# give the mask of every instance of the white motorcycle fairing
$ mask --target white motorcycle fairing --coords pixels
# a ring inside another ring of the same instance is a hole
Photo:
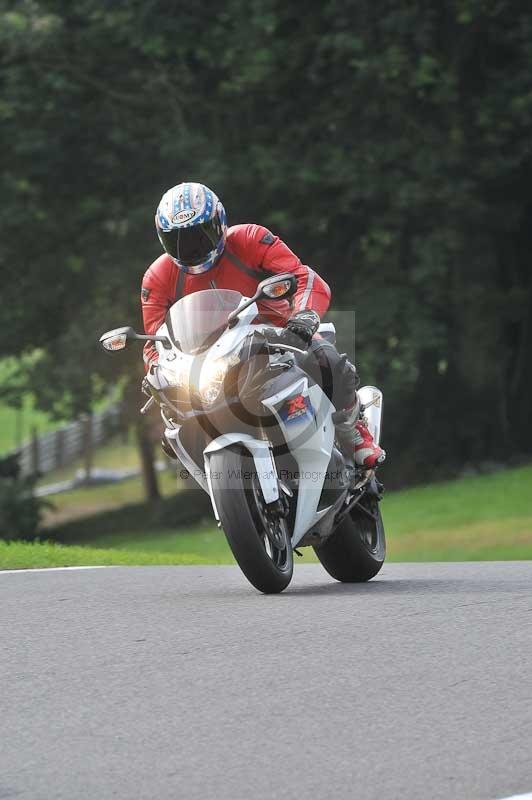
[[[210,458],[213,453],[238,444],[242,445],[252,456],[259,483],[266,503],[274,502],[279,499],[279,483],[276,469],[270,446],[267,441],[256,439],[244,433],[232,433],[221,435],[212,441],[204,450],[205,472],[210,497],[216,519],[220,519],[215,502],[212,487],[212,475],[210,467]]]
[[[333,406],[318,386],[309,386],[308,378],[304,377],[298,382],[280,392],[263,400],[263,404],[269,408],[276,418],[283,432],[287,443],[298,466],[298,495],[295,521],[292,537],[292,543],[295,547],[312,525],[320,521],[330,508],[317,510],[334,443],[334,425],[332,421]],[[294,395],[303,397],[310,412],[292,420],[285,419],[280,412],[285,401]],[[302,426],[305,432],[303,446],[296,446],[296,439],[301,438]]]
[[[333,452],[335,432],[332,416],[335,408],[319,386],[309,383],[308,377],[304,375],[280,391],[263,399],[262,403],[275,417],[298,468],[297,483],[297,504],[291,539],[293,548],[310,532],[320,529],[320,525],[329,512],[334,511],[332,504],[318,509]],[[279,500],[279,478],[270,442],[239,431],[223,433],[211,441],[203,451],[203,472],[187,452],[180,439],[180,425],[170,422],[163,414],[166,424],[165,435],[180,460],[203,489],[209,494],[216,519],[221,520],[214,498],[210,461],[213,453],[239,445],[248,451],[253,462],[266,504]],[[259,312],[255,303],[242,311],[232,327],[228,328],[203,356],[205,365],[229,356],[238,349],[246,337],[254,331],[271,330],[272,324],[251,324]],[[157,342],[162,380],[173,386],[176,380],[182,385],[188,384],[193,357],[174,348],[168,350]],[[380,418],[382,406],[382,394],[374,387],[364,387],[359,390],[362,402],[366,407],[371,430],[377,442],[380,434]],[[304,412],[292,417],[286,414],[286,405],[293,397],[300,398]],[[320,325],[319,332],[330,341],[334,340],[335,330],[333,323]],[[163,324],[157,334],[168,336],[167,325]],[[330,524],[326,521],[324,535],[332,529],[334,512]],[[241,305],[248,299],[242,298]]]
[[[260,320],[257,302],[293,298],[298,286],[293,273],[281,273],[261,280],[252,299],[245,298],[235,289],[210,288],[187,294],[170,306],[156,334],[138,334],[128,325],[104,333],[100,340],[105,351],[121,350],[132,340],[153,342],[158,352],[158,364],[151,364],[140,388],[149,398],[139,411],[144,415],[155,403],[165,426],[162,448],[168,457],[180,460],[186,469],[180,473],[183,481],[190,475],[209,496],[214,515],[243,574],[257,590],[266,594],[279,593],[289,585],[294,569],[294,551],[311,546],[328,575],[341,582],[368,581],[380,571],[386,555],[386,540],[379,504],[384,489],[374,471],[356,463],[351,447],[346,453],[337,440],[334,423],[345,419],[345,413],[337,412],[327,394],[332,394],[331,380],[322,364],[313,362],[313,348],[291,344],[281,328]],[[375,386],[360,388],[360,409],[376,442],[380,439],[382,394]],[[335,325],[325,324],[317,329],[323,340],[335,344]],[[190,494],[178,495],[178,502],[190,503]]]

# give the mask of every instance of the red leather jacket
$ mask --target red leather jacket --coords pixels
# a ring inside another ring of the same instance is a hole
[[[331,294],[328,286],[320,276],[307,266],[303,265],[300,260],[281,239],[262,226],[253,224],[241,224],[229,228],[224,253],[216,266],[207,272],[199,275],[190,275],[180,270],[166,253],[154,261],[145,273],[142,283],[141,298],[144,326],[146,334],[153,334],[164,321],[167,310],[180,298],[196,291],[213,288],[238,290],[245,296],[252,296],[261,280],[275,274],[290,272],[296,275],[298,284],[296,293],[290,301],[258,302],[259,312],[275,325],[283,326],[292,314],[302,309],[312,309],[322,317],[329,307]],[[144,360],[147,366],[157,360],[158,354],[151,342],[144,347]]]

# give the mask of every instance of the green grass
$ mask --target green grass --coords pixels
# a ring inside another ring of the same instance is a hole
[[[424,561],[532,559],[532,465],[473,478],[468,478],[387,494],[382,504],[388,543],[388,561]],[[0,565],[5,560],[5,566],[43,566],[42,559],[51,558],[50,565],[66,563],[55,559],[72,559],[71,564],[119,563],[232,563],[232,557],[223,535],[212,523],[207,501],[201,506],[205,521],[198,525],[189,524],[204,496],[199,493],[169,497],[149,513],[143,505],[134,505],[70,523],[61,530],[62,540],[77,545],[42,551],[40,545],[10,545],[11,550],[0,550]],[[133,487],[122,485],[79,491],[85,500],[88,492],[96,492],[100,506],[106,490],[115,496],[118,489],[130,499]],[[303,561],[316,560],[311,549],[305,548]],[[65,505],[73,501],[63,494],[64,501]],[[32,553],[42,561],[34,563]],[[170,473],[168,480],[175,480]]]
[[[19,542],[7,543],[0,541],[0,569],[18,569],[73,566],[116,565],[128,565],[199,564],[228,563],[226,559],[217,560],[210,552],[208,556],[195,552],[144,552],[139,550],[129,551],[76,546],[65,546],[49,542],[39,543],[27,543]]]
[[[532,465],[474,478],[468,478],[386,494],[382,508],[387,535],[389,560],[460,560],[532,558]],[[211,553],[219,559],[225,553],[228,560],[232,557],[217,528],[207,522],[196,528],[172,529],[167,522],[172,513],[170,505],[170,513],[165,515],[159,529],[148,521],[133,530],[131,520],[116,518],[114,531],[110,525],[104,534],[98,532],[94,525],[88,530],[84,521],[83,543],[97,546],[133,550],[156,550],[167,553],[194,551],[206,557]],[[314,560],[313,550],[304,548],[304,560]],[[175,514],[179,509],[179,498],[175,498],[176,509]],[[208,520],[209,508],[205,506],[205,515]],[[74,528],[73,540],[77,540]]]
[[[126,533],[120,533],[94,538],[89,545],[103,549],[107,548],[120,551],[151,553],[170,553],[176,555],[195,553],[199,556],[207,557],[212,556],[217,563],[228,563],[233,560],[224,535],[223,531],[210,523],[193,526],[192,532],[185,532],[167,529],[155,530],[150,535],[132,536]]]
[[[383,516],[387,530],[389,558],[393,560],[443,560],[532,559],[532,465],[498,472],[493,474],[447,482],[393,493],[386,497],[382,505]]]

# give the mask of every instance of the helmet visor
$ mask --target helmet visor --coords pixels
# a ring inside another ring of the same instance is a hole
[[[189,227],[177,228],[168,231],[158,230],[161,242],[167,253],[185,267],[190,267],[202,264],[217,247],[222,233],[220,221],[217,216],[212,219]]]

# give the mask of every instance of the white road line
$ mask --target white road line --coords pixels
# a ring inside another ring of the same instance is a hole
[[[499,798],[499,800],[532,800],[532,792],[518,795],[514,795],[502,798]]]
[[[102,569],[115,567],[117,565],[94,565],[92,566],[88,565],[86,566],[73,566],[49,568],[20,569],[6,570],[0,570],[0,576],[7,574],[30,573],[36,573],[56,571],[79,570]]]

